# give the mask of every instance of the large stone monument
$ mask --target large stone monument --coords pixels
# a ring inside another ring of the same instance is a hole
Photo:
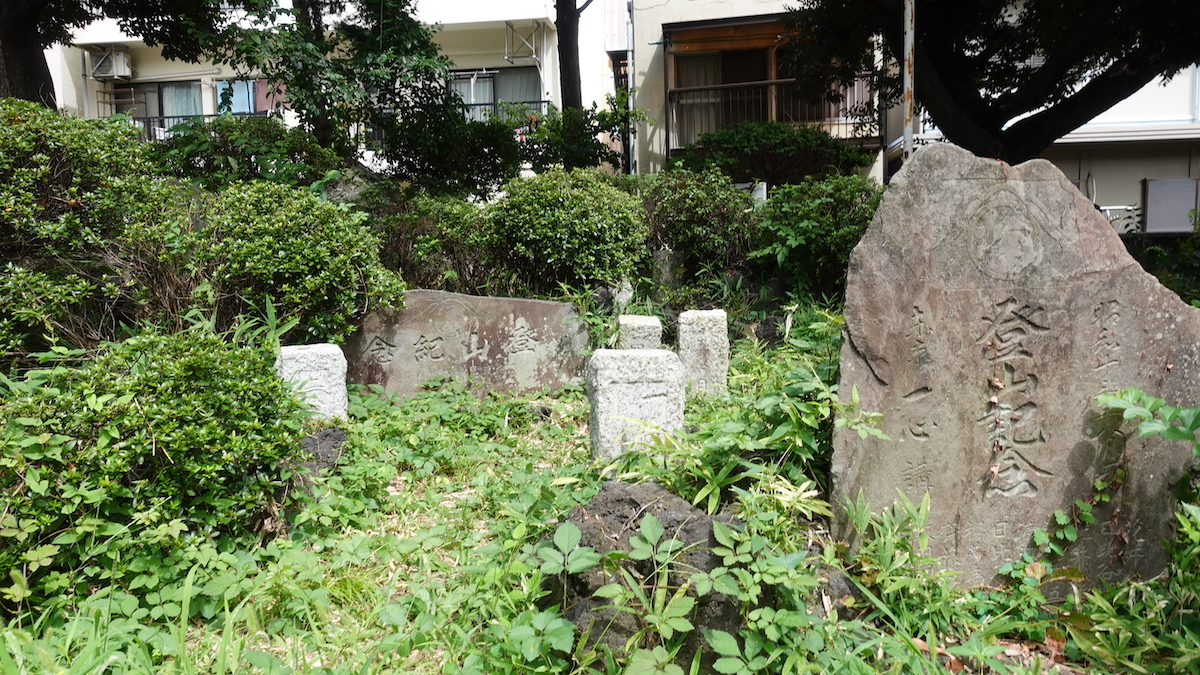
[[[1176,490],[1191,463],[1188,445],[1155,437],[1142,438],[1116,414],[1100,412],[1093,399],[1099,393],[1135,386],[1175,404],[1200,404],[1200,311],[1186,305],[1131,259],[1112,227],[1051,163],[1039,159],[1014,167],[940,143],[921,150],[892,181],[874,221],[850,258],[839,389],[847,400],[855,387],[865,410],[882,412],[888,442],[842,430],[836,433],[832,475],[835,501],[865,497],[875,510],[891,505],[899,489],[914,501],[932,495],[928,531],[931,550],[950,569],[961,570],[960,585],[992,583],[998,568],[1028,550],[1035,528],[1055,532],[1055,511],[1075,515],[1077,501],[1097,501],[1094,524],[1077,523],[1078,538],[1056,565],[1079,567],[1090,585],[1161,573],[1166,560],[1162,540],[1171,537]],[[1097,478],[1114,482],[1108,503],[1095,499]],[[840,536],[850,536],[844,515],[835,522]]]
[[[404,311],[380,310],[367,316],[360,331],[345,344],[351,383],[381,385],[390,392],[408,395],[416,393],[425,381],[442,375],[467,380],[480,391],[492,390],[522,393],[582,382],[586,365],[587,327],[568,303],[518,299],[471,296],[431,290],[412,290],[406,293]]]
[[[659,430],[669,432],[682,428],[685,396],[683,368],[677,355],[669,350],[632,349],[624,350],[598,349],[588,362],[587,383],[590,408],[589,427],[593,458],[609,460],[650,440]]]

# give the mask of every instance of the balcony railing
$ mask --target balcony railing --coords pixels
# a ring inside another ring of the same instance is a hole
[[[877,127],[869,124],[864,129],[862,121],[848,115],[845,111],[849,107],[871,102],[874,98],[864,80],[845,90],[843,103],[811,103],[798,99],[788,86],[794,80],[771,80],[767,81],[680,88],[669,90],[671,132],[670,137],[671,150],[678,150],[697,142],[701,134],[712,132],[744,122],[778,121],[783,123],[817,125],[835,137],[850,139],[870,138],[870,134],[877,134]]]
[[[219,117],[219,115],[179,115],[175,116],[137,117],[132,118],[132,122],[139,127],[139,135],[142,140],[153,141],[162,141],[172,136],[171,128],[185,121],[198,118],[209,119]],[[269,115],[270,111],[263,111],[252,113],[232,113],[236,117],[256,117]]]
[[[524,107],[529,114],[545,114],[550,102],[546,100],[538,100],[536,101],[504,102],[481,103],[465,104],[467,118],[476,121],[484,121],[499,113],[501,107]]]

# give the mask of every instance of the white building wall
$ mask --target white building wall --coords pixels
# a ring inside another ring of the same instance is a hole
[[[435,40],[445,55],[452,60],[456,69],[469,70],[538,65],[541,72],[545,99],[561,107],[560,63],[558,53],[558,35],[554,23],[556,12],[553,0],[516,0],[501,2],[493,0],[418,0],[416,17],[423,22],[438,27]],[[604,105],[606,95],[612,92],[612,72],[606,52],[604,0],[592,4],[581,14],[579,36],[581,82],[584,104]],[[511,62],[505,59],[506,23],[510,23],[517,32],[528,38],[535,22],[544,25],[545,41],[537,45],[539,60],[515,59]]]
[[[1194,66],[1185,70],[1169,81],[1156,80],[1077,130],[1065,136],[1042,154],[1078,184],[1083,194],[1115,218],[1131,212],[1118,207],[1143,207],[1143,180],[1148,179],[1173,178],[1200,178],[1200,69]]]

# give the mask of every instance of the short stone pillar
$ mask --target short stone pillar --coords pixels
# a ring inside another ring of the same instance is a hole
[[[658,317],[638,315],[627,315],[623,314],[618,317],[618,349],[651,349],[656,350],[662,348],[662,325]]]
[[[685,397],[684,372],[677,354],[666,350],[621,350],[599,349],[594,352],[588,364],[587,375],[588,396],[591,409],[589,423],[592,453],[595,459],[610,460],[652,438],[656,431],[671,432],[682,427]]]
[[[690,310],[679,314],[678,353],[686,374],[689,389],[693,392],[713,393],[726,390],[730,351],[726,312],[722,310]]]
[[[348,402],[346,382],[347,361],[340,347],[331,343],[299,346],[284,346],[275,364],[276,371],[281,378],[294,384],[304,400],[314,408],[314,417],[325,419],[346,418]]]

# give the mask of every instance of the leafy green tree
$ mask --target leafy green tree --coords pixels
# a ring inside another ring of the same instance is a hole
[[[218,0],[4,0],[0,5],[0,98],[11,97],[38,102],[52,108],[56,107],[53,82],[42,50],[55,44],[69,42],[73,30],[105,17],[116,19],[123,32],[138,36],[151,46],[161,45],[165,58],[195,61],[203,53],[207,35],[218,32],[228,17]],[[235,0],[225,5],[249,7],[268,5],[268,0]]]
[[[915,96],[947,139],[979,155],[996,157],[1013,163],[1035,157],[1048,146],[1162,75],[1169,77],[1200,61],[1200,40],[1195,40],[1195,27],[1200,24],[1200,4],[1190,0],[967,0],[916,0]],[[899,99],[898,70],[878,66],[878,35],[894,62],[902,61],[904,0],[807,0],[789,14],[793,68],[807,94],[840,100],[836,89],[869,72],[890,101]]]
[[[386,135],[399,133],[399,117],[438,98],[429,92],[444,88],[449,61],[441,55],[432,40],[432,30],[414,19],[414,0],[294,0],[292,9],[272,9],[254,12],[244,25],[234,25],[208,36],[208,51],[215,59],[247,72],[260,73],[286,94],[287,104],[323,145],[352,155],[360,144],[356,134],[374,127]]]

